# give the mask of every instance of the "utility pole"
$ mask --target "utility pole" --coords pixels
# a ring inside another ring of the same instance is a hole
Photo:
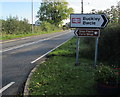
[[[32,1],[31,7],[32,9],[32,13],[31,11],[32,15],[32,33],[34,33],[34,29],[33,20],[33,0]]]
[[[120,0],[118,3],[118,13],[119,11],[118,16],[118,22],[120,25]]]
[[[83,15],[83,0],[81,0],[81,12]]]

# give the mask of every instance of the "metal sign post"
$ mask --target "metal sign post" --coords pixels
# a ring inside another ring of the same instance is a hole
[[[95,68],[97,64],[95,63],[97,63],[97,59],[98,47],[98,43],[100,34],[100,30],[98,29],[88,29],[80,28],[82,29],[77,29],[74,33],[77,38],[77,41],[76,46],[77,44],[76,53],[76,65],[75,63],[76,66],[79,65],[79,60],[78,62],[79,56],[79,47],[80,41],[80,37],[95,37],[96,38],[95,45],[95,55],[94,62],[94,66]]]
[[[83,14],[83,0],[81,0],[82,9],[81,10],[81,14],[70,14],[70,27],[73,28],[79,28],[74,31],[76,32],[74,32],[77,38],[76,46],[77,44],[76,51],[76,61],[75,65],[79,65],[78,58],[79,60],[79,51],[80,37],[98,37],[96,38],[95,51],[95,55],[94,66],[96,66],[97,60],[98,44],[99,37],[100,33],[100,30],[99,29],[103,28],[107,25],[108,21],[107,16],[104,14]],[[87,29],[90,28],[92,29]]]
[[[79,64],[79,49],[80,39],[81,38],[77,37],[76,46],[76,59],[75,66],[78,66]],[[76,29],[74,33],[77,33],[79,30],[80,29]]]
[[[80,39],[81,38],[77,37],[76,48],[76,61],[75,65],[78,66],[79,64],[79,49]],[[81,14],[83,14],[83,0],[81,0]],[[80,23],[79,18],[77,19],[75,19],[75,22],[73,18],[73,23]],[[77,30],[78,31],[77,29],[75,32],[75,34]],[[77,20],[77,21],[76,22],[76,20]]]
[[[94,63],[94,67],[98,66],[97,65],[97,61],[98,49],[98,45],[99,37],[96,38],[95,47],[95,54]]]
[[[75,65],[78,66],[79,64],[79,50],[80,38],[78,36],[76,44],[77,45],[76,50],[76,61]]]

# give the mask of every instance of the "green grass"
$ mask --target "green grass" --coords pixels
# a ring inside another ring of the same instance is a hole
[[[29,33],[15,34],[8,34],[2,33],[4,34],[0,35],[0,40],[6,40],[18,38],[26,37],[36,35],[47,34],[57,32],[63,31],[61,30],[54,30],[56,31],[43,32],[44,31],[32,33],[31,32]]]
[[[40,64],[37,69],[33,74],[30,81],[29,87],[29,91],[30,95],[95,95],[97,94],[96,90],[94,86],[95,85],[94,76],[94,69],[92,65],[92,61],[88,59],[82,58],[79,60],[80,64],[80,66],[75,66],[75,53],[76,49],[75,48],[76,46],[75,41],[76,43],[76,38],[71,39],[73,40],[68,41],[68,42],[57,49],[49,54],[47,57],[48,57],[48,60],[44,63]],[[80,48],[84,47],[83,48],[87,46],[84,46],[84,45]]]

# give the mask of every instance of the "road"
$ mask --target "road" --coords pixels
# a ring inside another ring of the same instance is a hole
[[[59,32],[50,34],[42,35],[31,37],[19,39],[14,40],[10,41],[5,41],[7,42],[2,43],[2,51],[0,51],[1,54],[2,52],[2,90],[1,88],[2,95],[17,95],[21,93],[23,89],[25,82],[31,70],[38,64],[42,61],[43,57],[41,60],[37,60],[35,59],[40,59],[42,57],[48,52],[56,47],[67,40],[73,37],[74,35],[72,31],[65,31],[63,32]]]

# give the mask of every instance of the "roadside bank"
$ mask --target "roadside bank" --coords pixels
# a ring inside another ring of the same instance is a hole
[[[37,66],[36,70],[32,73],[31,77],[28,84],[28,95],[97,95],[96,88],[95,90],[94,83],[95,85],[94,76],[94,69],[92,65],[92,61],[88,59],[80,58],[79,63],[80,61],[80,65],[79,66],[75,66],[75,56],[76,46],[75,41],[76,43],[76,38],[74,38],[72,39],[63,45],[46,56],[47,57],[47,61]],[[81,46],[81,48],[85,48],[85,46]]]

